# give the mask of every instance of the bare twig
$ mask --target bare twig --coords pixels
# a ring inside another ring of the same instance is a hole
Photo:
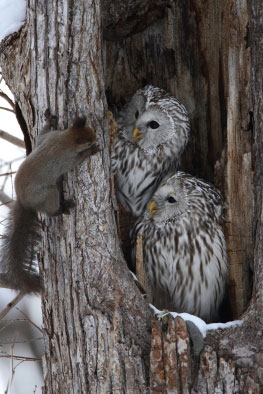
[[[29,322],[42,333],[43,333],[41,327],[40,327],[31,320],[24,312],[17,307],[15,308],[25,317],[28,322]]]
[[[11,302],[7,304],[7,305],[0,314],[0,320],[3,319],[12,308],[23,298],[24,294],[23,294],[20,292]]]
[[[14,349],[16,341],[16,338],[17,334],[15,334],[12,345],[11,346],[11,377],[9,387],[11,388],[14,377],[15,370],[14,365],[14,357],[12,356],[14,356],[13,352],[14,354]]]
[[[0,130],[0,138],[1,138],[19,147],[25,148],[25,146],[24,141],[14,136],[13,136],[6,132],[2,130]]]
[[[28,323],[28,319],[16,318],[12,319],[3,319],[2,318],[1,323],[4,323],[3,327],[0,328],[0,333],[7,329],[12,323],[24,322]]]
[[[0,177],[4,176],[8,176],[12,175],[16,173],[16,171],[12,171],[14,172],[9,172],[1,174],[0,173]]]
[[[10,324],[16,322],[28,322],[28,319],[26,318],[15,318],[11,319],[4,319],[3,318],[2,323],[6,323]]]
[[[1,190],[0,191],[0,202],[3,204],[0,204],[1,205],[3,205],[8,204],[12,202],[12,199],[6,194]],[[1,278],[0,277],[0,281],[1,283]],[[1,287],[1,284],[0,285]]]
[[[7,355],[1,354],[0,353],[0,358],[7,358],[16,360],[29,361],[41,361],[41,358],[28,357],[24,356],[15,355],[11,355],[5,354]]]
[[[13,109],[11,109],[4,107],[0,106],[0,110],[4,110],[12,113],[15,114],[15,113]]]
[[[16,341],[16,344],[22,344],[32,342],[39,340],[43,340],[43,337],[39,337],[37,338],[33,338],[28,340],[20,341]],[[2,341],[1,339],[1,345],[8,345],[13,343],[13,340],[12,342],[10,341]],[[16,319],[13,320],[16,321]],[[23,320],[26,321],[26,319]]]
[[[15,109],[15,104],[10,98],[7,94],[0,90],[0,97],[1,97],[7,101],[10,106],[14,109]]]
[[[23,155],[21,156],[16,158],[11,160],[12,161],[1,161],[0,164],[1,168],[0,166],[1,169],[3,166],[9,166],[11,169],[11,165],[16,162],[20,160],[25,159],[25,155]]]

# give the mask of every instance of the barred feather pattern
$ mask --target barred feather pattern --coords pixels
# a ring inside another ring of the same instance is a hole
[[[135,256],[135,242],[138,234],[142,232],[143,242],[143,253],[145,269],[152,285],[160,288],[169,295],[173,309],[177,312],[187,312],[198,316],[208,322],[215,321],[218,317],[218,311],[225,295],[228,278],[228,267],[225,240],[222,228],[223,199],[220,193],[211,185],[201,180],[182,172],[176,172],[165,177],[155,192],[144,213],[136,222],[131,232],[131,237],[133,245],[133,256]]]
[[[112,156],[112,167],[116,182],[116,191],[119,202],[123,205],[126,210],[130,212],[135,216],[140,216],[151,196],[163,177],[169,172],[178,168],[180,157],[187,143],[190,130],[189,117],[185,108],[175,97],[171,96],[164,90],[152,86],[148,86],[136,92],[132,99],[123,110],[117,119],[118,125],[118,132],[114,142],[114,150]],[[139,137],[134,137],[133,133],[134,129],[138,129]],[[157,128],[150,128],[153,121],[158,124]]]

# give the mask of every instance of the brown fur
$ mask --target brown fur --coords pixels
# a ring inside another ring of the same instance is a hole
[[[50,132],[41,137],[40,142],[22,164],[17,173],[15,180],[15,186],[17,198],[11,210],[8,220],[7,231],[4,237],[1,264],[7,278],[8,286],[24,292],[24,293],[37,292],[41,290],[41,280],[37,273],[32,261],[35,244],[39,238],[39,230],[37,212],[42,212],[50,216],[55,216],[61,214],[69,214],[69,210],[74,206],[73,202],[61,200],[61,192],[58,185],[62,175],[70,171],[90,155],[97,153],[99,149],[96,140],[96,134],[89,127],[85,127],[85,118],[76,118],[73,124],[70,128],[63,131]]]

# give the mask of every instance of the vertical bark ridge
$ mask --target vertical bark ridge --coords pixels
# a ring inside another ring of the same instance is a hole
[[[43,247],[40,252],[41,270],[45,284],[45,292],[42,303],[45,332],[45,352],[43,360],[45,384],[44,393],[86,393],[125,392],[129,390],[142,393],[146,392],[148,378],[146,365],[149,360],[150,333],[148,328],[150,311],[132,281],[120,252],[111,201],[109,143],[107,119],[107,107],[104,93],[102,55],[102,32],[100,2],[78,0],[58,1],[28,0],[26,24],[20,35],[21,44],[14,45],[15,50],[12,56],[20,66],[13,70],[6,68],[6,78],[20,105],[33,137],[43,125],[45,112],[48,107],[51,113],[58,116],[58,126],[61,130],[69,125],[76,114],[87,116],[87,122],[96,132],[102,151],[66,176],[63,184],[65,198],[72,197],[77,204],[71,215],[54,218],[43,218]],[[23,53],[19,59],[18,52]]]

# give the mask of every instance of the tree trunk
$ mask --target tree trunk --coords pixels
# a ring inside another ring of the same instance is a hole
[[[1,57],[4,76],[21,108],[30,132],[34,136],[44,124],[44,112],[48,108],[58,116],[60,129],[67,127],[77,113],[88,117],[88,123],[96,132],[102,151],[66,177],[64,184],[64,194],[74,198],[76,206],[71,215],[54,218],[43,218],[43,247],[40,253],[40,271],[44,278],[45,290],[42,300],[45,345],[44,364],[45,393],[123,392],[130,390],[144,392],[147,383],[148,359],[150,343],[149,309],[133,282],[123,260],[117,241],[117,235],[111,196],[109,142],[107,123],[107,107],[105,99],[103,79],[100,2],[87,1],[61,2],[29,0],[27,11],[27,22],[19,38],[6,47]],[[16,67],[9,68],[11,60]]]
[[[139,2],[119,1],[113,8],[104,0],[104,42],[102,36],[100,1],[79,0],[59,2],[28,0],[27,21],[20,34],[11,36],[2,43],[1,63],[4,77],[15,96],[33,138],[44,123],[44,113],[47,108],[58,115],[60,128],[66,128],[76,113],[88,115],[88,124],[95,129],[103,150],[65,178],[64,192],[76,200],[76,208],[70,216],[53,219],[43,218],[43,247],[40,252],[41,270],[45,283],[43,306],[45,337],[44,372],[45,382],[44,393],[87,393],[142,393],[147,391],[169,393],[258,393],[263,391],[263,345],[262,334],[263,312],[263,267],[262,192],[263,126],[262,73],[263,54],[261,45],[263,6],[259,0],[184,1],[141,1],[141,9],[136,8]],[[136,90],[147,83],[164,88],[179,98],[189,110],[192,124],[192,137],[183,159],[183,169],[213,182],[224,192],[228,204],[226,212],[226,233],[230,266],[231,302],[234,316],[240,316],[247,305],[250,294],[251,281],[249,271],[254,256],[254,286],[250,307],[243,316],[244,326],[210,333],[206,338],[204,350],[199,357],[193,355],[184,321],[169,320],[165,326],[155,321],[152,331],[152,348],[150,353],[150,314],[147,305],[133,283],[120,251],[112,203],[106,95],[111,109],[120,108]],[[252,153],[252,131],[255,145]]]

